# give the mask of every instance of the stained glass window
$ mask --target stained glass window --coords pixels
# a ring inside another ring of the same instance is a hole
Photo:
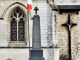
[[[19,38],[18,36],[19,40],[20,41],[24,41],[24,22],[22,17],[19,22],[18,27],[19,28],[18,30],[19,32],[18,34]]]
[[[17,21],[16,23],[15,18],[12,18],[11,25],[11,41],[17,41]]]
[[[12,15],[11,16],[11,41],[25,41],[25,26],[24,13],[18,8],[14,10]]]

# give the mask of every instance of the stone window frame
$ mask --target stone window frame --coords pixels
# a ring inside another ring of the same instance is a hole
[[[21,17],[22,18],[23,18],[24,23],[26,23],[26,22],[26,18],[25,17],[26,17],[23,11],[19,8],[17,7],[16,9],[12,11],[9,17],[10,21],[9,24],[10,22],[10,31],[11,31],[11,24],[12,18],[15,18],[15,20],[17,23],[17,41],[11,41],[11,37],[10,38],[10,43],[18,43],[22,42],[20,43],[25,42],[26,36],[26,32],[27,32],[25,28],[24,30],[25,30],[24,34],[25,33],[24,35],[25,37],[24,41],[19,41],[18,33],[19,35],[18,31],[19,27],[18,25]],[[14,11],[16,15],[17,16],[19,16],[19,13],[23,13],[22,14],[20,17],[15,17],[14,15]],[[16,11],[18,8],[19,12],[18,14]],[[24,27],[26,28],[26,24],[25,25]],[[11,36],[11,32],[10,32],[10,36]],[[24,18],[23,16],[24,15]],[[14,17],[11,17],[12,16]]]
[[[28,46],[27,43],[28,43],[27,40],[28,40],[27,35],[28,28],[27,19],[27,10],[26,9],[27,7],[21,3],[17,2],[15,3],[14,3],[7,8],[3,15],[4,19],[7,20],[7,37],[8,43],[8,47],[27,47]],[[20,10],[23,11],[24,15],[25,13],[25,37],[26,37],[24,42],[11,42],[10,39],[10,20],[11,22],[10,17],[11,12],[17,8],[18,6]],[[7,15],[7,16],[6,17],[6,15]]]
[[[26,45],[27,41],[26,41],[27,40],[27,26],[26,25],[27,25],[27,21],[26,21],[26,18],[24,18],[24,21],[25,21],[25,41],[11,41],[11,28],[10,27],[11,27],[11,18],[10,18],[11,14],[13,13],[14,9],[10,15],[9,15],[9,21],[8,22],[9,24],[8,24],[9,25],[9,31],[8,34],[9,34],[9,46],[13,46],[14,45],[14,46],[18,46],[19,47],[19,45],[23,44],[22,45]],[[27,16],[24,14],[25,17]],[[19,7],[20,10],[22,11]],[[17,28],[18,29],[18,27]],[[17,8],[17,7],[16,7]],[[26,43],[25,43],[26,42]]]

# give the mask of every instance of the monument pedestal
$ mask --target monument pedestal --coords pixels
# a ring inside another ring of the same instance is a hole
[[[33,57],[43,57],[43,50],[30,50],[30,54],[31,52],[30,56]]]
[[[40,57],[33,57],[29,58],[29,60],[46,60],[44,58]]]
[[[31,53],[30,56],[29,60],[45,60],[43,57],[43,50],[30,50]]]

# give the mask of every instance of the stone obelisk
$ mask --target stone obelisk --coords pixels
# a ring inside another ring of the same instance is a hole
[[[37,8],[36,6],[34,10],[36,11],[36,12],[33,18],[33,31],[32,44],[32,50],[30,50],[30,56],[29,60],[45,60],[43,57],[43,50],[41,50],[41,39],[40,26],[40,18],[38,14],[37,16],[37,10],[40,10],[38,9]]]

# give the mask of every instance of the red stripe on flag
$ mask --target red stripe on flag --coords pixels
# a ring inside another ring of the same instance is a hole
[[[31,5],[27,4],[27,11],[30,11],[32,8],[31,4],[29,4]]]

